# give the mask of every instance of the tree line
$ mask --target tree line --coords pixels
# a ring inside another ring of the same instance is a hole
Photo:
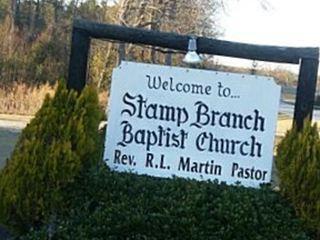
[[[104,23],[110,23],[133,27],[142,28],[158,31],[168,31],[183,34],[191,34],[217,38],[222,32],[218,22],[219,16],[224,7],[222,0],[107,0],[100,1],[94,0],[0,0],[0,85],[5,86],[15,83],[23,82],[33,86],[45,83],[53,84],[58,80],[67,77],[69,53],[70,53],[71,32],[73,19],[78,18]],[[159,49],[155,47],[148,47],[122,43],[94,40],[91,44],[89,80],[101,87],[107,86],[112,69],[121,59],[134,60],[155,63],[175,64],[181,60],[182,56],[166,49]]]

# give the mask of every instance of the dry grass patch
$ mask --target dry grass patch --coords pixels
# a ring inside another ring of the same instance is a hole
[[[47,93],[48,95],[53,96],[56,89],[56,85],[52,86],[48,84],[44,84],[39,86],[33,87],[27,85],[23,83],[18,83],[11,86],[0,86],[0,114],[30,115],[31,116],[35,114],[40,108]],[[99,104],[101,108],[105,110],[108,103],[109,91],[101,91],[99,94]]]
[[[31,115],[33,115],[39,110],[46,95],[46,94],[53,95],[57,86],[50,86],[49,84],[45,84],[35,87],[31,87],[23,83],[18,84],[14,84],[11,86],[0,86],[0,113],[5,114]]]

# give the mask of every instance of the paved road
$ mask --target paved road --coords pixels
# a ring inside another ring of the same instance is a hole
[[[0,168],[2,168],[4,166],[6,159],[10,156],[11,152],[12,151],[15,144],[18,139],[19,134],[21,130],[14,129],[0,128]]]
[[[281,101],[280,105],[279,112],[287,114],[289,116],[293,117],[294,110],[294,106],[293,104],[289,104],[285,102]],[[320,110],[318,109],[314,109],[313,114],[313,120],[318,121],[320,120]]]

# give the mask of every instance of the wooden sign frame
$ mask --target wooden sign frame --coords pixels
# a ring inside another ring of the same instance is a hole
[[[308,47],[304,48],[271,46],[248,44],[219,40],[202,37],[197,37],[197,41],[198,53],[218,55],[239,58],[271,62],[299,64],[300,66],[296,98],[294,112],[294,122],[300,130],[303,126],[304,119],[312,119],[317,79],[319,60],[319,48],[312,48]],[[142,44],[184,51],[188,51],[188,43],[190,36],[166,32],[153,31],[144,29],[134,28],[108,24],[104,24],[83,20],[75,20],[73,24],[71,49],[71,53],[69,63],[69,74],[67,84],[67,88],[79,91],[83,89],[86,83],[87,74],[88,58],[91,38],[113,40],[136,44]]]

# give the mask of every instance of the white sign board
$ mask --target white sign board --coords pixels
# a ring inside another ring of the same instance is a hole
[[[270,78],[251,75],[237,74],[128,62],[122,62],[120,66],[113,71],[110,102],[105,148],[104,159],[110,168],[119,171],[131,171],[141,174],[163,177],[176,176],[201,180],[212,180],[216,179],[231,184],[238,182],[245,186],[258,187],[260,183],[269,182],[271,177],[273,147],[280,93],[280,87]]]

